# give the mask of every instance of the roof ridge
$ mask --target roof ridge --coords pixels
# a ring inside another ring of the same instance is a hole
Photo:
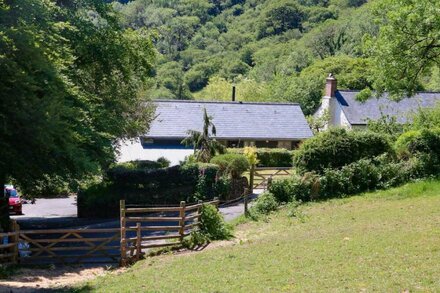
[[[423,93],[430,94],[440,94],[440,91],[418,91],[414,93],[417,94],[425,94]],[[336,90],[339,92],[359,92],[362,90],[354,90],[346,89],[348,90],[342,89],[344,90]],[[385,93],[387,93],[386,91]]]
[[[299,103],[281,102],[282,103],[274,102],[259,102],[233,101],[216,101],[196,100],[183,100],[163,99],[156,99],[152,101],[155,102],[162,102],[169,103],[167,102],[174,103],[193,103],[214,104],[232,104],[237,105],[241,104],[250,105],[284,105],[295,106],[299,106]]]

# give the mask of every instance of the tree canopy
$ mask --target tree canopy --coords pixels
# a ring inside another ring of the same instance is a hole
[[[438,73],[440,62],[440,17],[438,0],[382,0],[375,3],[373,11],[380,27],[379,34],[375,37],[370,37],[367,42],[367,50],[375,66],[375,80],[374,87],[379,94],[386,91],[396,98],[413,95],[416,91],[424,88],[431,89],[439,89],[435,85],[438,81]],[[436,77],[434,72],[437,72],[437,82],[431,84],[431,79]]]
[[[155,53],[150,35],[143,29],[135,30],[123,28],[117,15],[110,5],[98,0],[51,1],[47,0],[0,0],[0,168],[0,186],[7,180],[12,180],[25,189],[38,181],[54,175],[64,178],[77,178],[94,172],[114,161],[117,139],[134,137],[147,130],[152,116],[152,109],[142,93],[152,73],[152,66]]]

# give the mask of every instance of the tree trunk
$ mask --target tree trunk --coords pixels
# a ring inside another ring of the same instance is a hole
[[[4,231],[9,231],[10,229],[9,205],[9,198],[4,191],[4,186],[6,182],[5,176],[0,176],[0,187],[2,188],[2,192],[0,194],[0,226],[3,230]]]

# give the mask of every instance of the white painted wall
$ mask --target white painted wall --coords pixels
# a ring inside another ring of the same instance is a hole
[[[330,127],[343,127],[351,129],[352,127],[347,118],[336,98],[332,97],[324,96],[320,106],[314,114],[314,117],[321,117],[327,109],[330,115],[330,123],[324,129],[324,130]]]
[[[183,161],[185,157],[193,153],[193,150],[189,149],[145,149],[143,148],[139,139],[132,141],[124,141],[119,143],[119,153],[117,157],[117,162],[125,162],[137,160],[156,160],[160,157],[164,157],[171,161],[171,165],[177,165],[181,161]]]

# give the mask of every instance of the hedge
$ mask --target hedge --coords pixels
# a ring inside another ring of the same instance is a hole
[[[210,162],[211,163],[216,165],[220,167],[220,172],[225,175],[228,175],[233,178],[239,178],[245,171],[249,170],[250,167],[247,159],[244,155],[240,154],[229,153],[225,154],[218,155],[212,158]]]
[[[259,167],[292,167],[292,159],[293,151],[285,149],[281,149],[275,148],[277,149],[265,148],[256,148],[257,155],[259,162],[257,165]],[[243,154],[244,150],[243,148],[231,148],[227,149],[227,153],[234,153]]]
[[[293,161],[294,165],[300,173],[311,172],[322,174],[326,168],[339,168],[364,158],[371,158],[386,153],[392,153],[392,148],[387,135],[375,133],[367,131],[349,131],[340,129],[333,129],[320,133],[314,137],[307,140],[294,152]]]
[[[211,199],[215,197],[226,197],[229,190],[229,181],[216,177],[220,167],[210,164],[188,164],[183,166],[176,166],[154,170],[146,169],[133,169],[113,168],[107,172],[107,177],[103,182],[93,185],[87,189],[78,193],[78,213],[79,217],[113,217],[118,215],[119,205],[119,200],[124,199],[131,204],[153,205],[160,204],[176,205],[181,201],[193,202],[199,200]]]

